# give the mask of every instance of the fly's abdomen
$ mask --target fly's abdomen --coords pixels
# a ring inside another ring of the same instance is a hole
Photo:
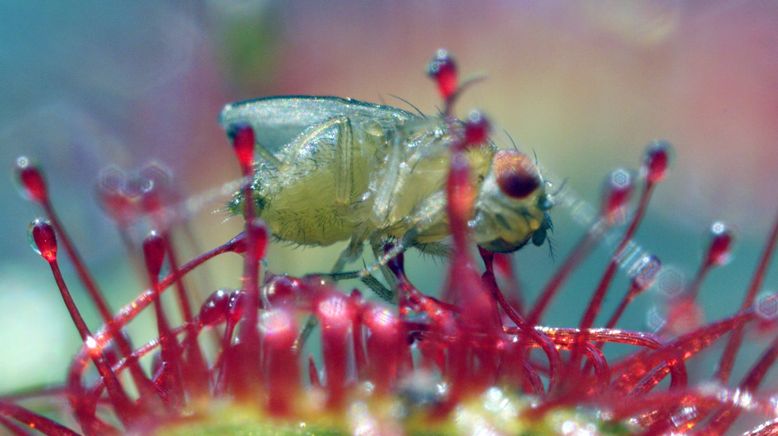
[[[321,149],[314,157],[296,162],[294,171],[271,171],[257,177],[259,184],[263,186],[264,207],[260,215],[266,222],[275,236],[281,239],[303,245],[329,245],[336,242],[349,239],[364,220],[357,205],[366,192],[370,170],[367,159],[359,161],[352,169],[353,188],[348,202],[344,204],[336,201],[336,167],[332,163],[333,155]]]
[[[332,175],[325,171],[312,171],[303,178],[295,179],[288,174],[280,175],[276,172],[257,176],[258,181],[263,187],[262,192],[263,206],[259,215],[268,225],[274,236],[287,241],[305,245],[328,245],[347,238],[351,231],[351,226],[345,222],[339,209],[333,200],[335,191]]]

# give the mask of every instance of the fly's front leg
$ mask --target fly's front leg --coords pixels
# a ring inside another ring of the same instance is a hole
[[[385,241],[373,237],[370,241],[371,249],[376,260],[379,260],[387,252],[391,251],[392,248],[385,246]],[[379,265],[380,269],[385,280],[390,289],[396,289],[396,279],[393,273],[385,264]],[[398,244],[402,244],[401,240]],[[391,258],[386,261],[388,262]]]
[[[382,254],[376,254],[376,262],[358,273],[358,277],[365,277],[380,269],[383,270],[390,260],[399,254],[414,246],[418,237],[431,228],[436,225],[442,223],[445,218],[445,197],[443,192],[438,192],[427,198],[413,213],[400,224],[406,230],[402,238],[396,241],[393,246]],[[371,243],[375,252],[378,245],[371,240]]]
[[[413,214],[405,219],[400,225],[406,229],[402,238],[396,240],[388,250],[384,251],[384,243],[388,240],[380,235],[375,235],[369,239],[376,261],[362,270],[342,272],[345,261],[357,246],[353,239],[349,246],[341,255],[331,273],[327,274],[313,274],[335,280],[358,279],[370,287],[378,296],[387,301],[393,301],[396,282],[394,275],[387,265],[393,258],[410,248],[415,246],[418,236],[435,225],[440,224],[445,217],[445,198],[442,191],[431,196],[420,205]],[[391,290],[385,287],[372,275],[380,270]],[[360,238],[358,245],[360,252],[363,242]]]

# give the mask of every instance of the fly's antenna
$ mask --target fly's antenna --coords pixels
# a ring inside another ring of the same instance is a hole
[[[553,197],[557,196],[557,195],[563,191],[567,184],[569,180],[570,179],[566,177],[555,191],[550,194]]]
[[[548,246],[549,256],[553,262],[556,260],[556,253],[553,240],[550,236],[546,236],[546,241]]]

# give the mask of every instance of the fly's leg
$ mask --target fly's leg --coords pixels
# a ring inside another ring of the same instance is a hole
[[[335,162],[335,198],[337,203],[345,206],[350,205],[354,183],[354,162],[356,151],[354,146],[352,126],[348,118],[339,119],[339,126],[337,138]]]
[[[389,250],[384,251],[385,240],[378,238],[371,238],[371,247],[376,259],[375,263],[358,271],[340,272],[331,273],[324,276],[336,281],[348,279],[358,279],[367,286],[378,296],[382,299],[390,303],[396,303],[395,299],[396,279],[394,274],[387,266],[390,260],[414,245],[414,241],[419,232],[412,230],[407,233],[400,241],[396,241]],[[372,275],[379,269],[388,285],[388,288]]]
[[[355,237],[351,239],[348,246],[340,255],[332,269],[330,274],[314,274],[315,276],[330,278],[337,281],[337,275],[342,271],[346,264],[352,261],[362,253],[363,243],[363,239]],[[293,347],[299,351],[304,345],[310,335],[318,324],[316,317],[310,314],[307,319],[305,324],[301,332],[295,341]]]
[[[394,198],[398,187],[402,186],[401,163],[402,165],[402,149],[403,145],[400,135],[390,131],[388,132],[389,154],[386,161],[385,167],[382,172],[380,183],[376,185],[379,187],[374,194],[374,199],[370,219],[376,228],[381,228],[385,226],[390,214]]]
[[[341,272],[348,263],[353,261],[362,253],[363,249],[363,239],[359,238],[352,238],[348,246],[339,256],[331,271],[333,274]]]
[[[400,225],[407,229],[402,238],[393,242],[392,247],[384,253],[382,244],[387,240],[381,235],[374,236],[370,239],[372,248],[376,258],[375,262],[361,270],[355,271],[334,272],[322,275],[333,280],[360,279],[375,280],[372,274],[381,269],[385,277],[389,271],[386,267],[390,260],[408,249],[417,245],[416,241],[419,235],[433,226],[442,222],[445,217],[445,197],[443,192],[439,192],[427,198],[413,214],[405,219]],[[391,274],[392,280],[386,280],[393,284],[393,274]],[[443,254],[443,250],[438,253]],[[423,244],[426,246],[431,244]]]
[[[300,333],[291,347],[299,353],[300,353],[307,340],[316,328],[318,324],[317,318],[313,315],[309,315]]]
[[[402,238],[395,242],[391,248],[380,255],[377,254],[375,263],[360,271],[356,272],[357,277],[364,277],[371,276],[374,271],[380,270],[384,271],[389,261],[401,253],[416,245],[416,238],[434,225],[441,223],[445,216],[445,197],[443,192],[438,192],[425,200],[416,210],[412,215],[403,221],[402,226],[407,229]]]
[[[386,239],[379,236],[370,237],[371,248],[376,259],[374,263],[360,270],[354,271],[342,271],[342,267],[348,262],[342,259],[348,259],[349,247],[342,253],[331,273],[319,274],[311,274],[311,276],[326,278],[336,281],[352,279],[357,279],[366,285],[377,295],[384,300],[392,303],[395,299],[396,280],[394,274],[387,266],[392,259],[409,248],[416,246],[416,237],[433,224],[437,223],[444,212],[445,202],[435,201],[435,195],[425,203],[428,207],[423,207],[405,221],[411,226],[401,239],[394,241],[392,245],[388,250],[384,251]],[[389,287],[388,288],[375,278],[373,274],[380,270]],[[427,246],[445,247],[442,244],[423,244]],[[443,254],[441,251],[434,254]],[[359,245],[361,251],[361,239]]]
[[[299,155],[306,145],[314,141],[330,129],[337,128],[334,162],[335,186],[335,201],[341,205],[350,205],[352,196],[354,171],[354,160],[358,154],[353,139],[353,131],[350,119],[344,116],[330,119],[309,130],[303,135],[299,137],[292,143],[289,156],[294,157]],[[287,162],[287,166],[296,164],[296,162]]]
[[[379,259],[385,253],[387,247],[384,240],[376,238],[371,238],[370,242],[372,251],[374,255],[375,259]],[[393,272],[385,265],[380,265],[380,269],[383,276],[389,288],[387,289],[396,289],[396,280]]]

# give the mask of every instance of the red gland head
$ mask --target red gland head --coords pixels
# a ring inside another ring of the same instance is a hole
[[[657,183],[661,181],[665,178],[669,164],[671,146],[669,142],[662,140],[658,140],[649,145],[645,153],[643,164],[643,169],[646,179],[650,183]]]
[[[172,189],[172,175],[171,171],[157,162],[153,162],[148,164],[140,170],[136,176],[140,183],[140,195],[141,203],[146,212],[156,212],[166,203],[170,201],[173,194]]]
[[[465,121],[464,131],[465,137],[465,146],[471,146],[478,145],[486,143],[491,129],[490,122],[480,111],[475,110],[470,112],[470,113]]]
[[[20,185],[24,191],[24,195],[30,199],[39,203],[47,202],[48,194],[46,183],[42,173],[38,167],[31,162],[29,158],[22,156],[16,159],[15,167],[17,179]]]
[[[254,156],[255,134],[254,129],[248,124],[244,123],[241,123],[230,126],[227,133],[231,140],[234,151],[241,167],[242,172],[244,176],[251,174],[254,161]]]
[[[155,278],[158,277],[161,270],[165,255],[165,241],[156,231],[152,231],[143,241],[143,250],[146,267],[149,275]]]
[[[444,49],[439,49],[428,65],[427,73],[437,84],[440,95],[444,100],[448,100],[455,94],[458,87],[458,76],[456,63],[451,55]]]
[[[223,322],[229,314],[230,308],[230,304],[231,290],[219,289],[210,295],[201,306],[198,317],[201,326],[211,326]]]
[[[728,227],[722,222],[716,222],[710,227],[711,241],[707,253],[706,264],[713,266],[719,266],[724,264],[729,260],[731,253],[731,248],[733,237],[732,233]]]
[[[492,166],[492,171],[494,172],[497,184],[503,194],[511,198],[519,200],[527,197],[536,191],[541,185],[541,181],[535,165],[530,158],[522,153],[511,150],[501,150],[494,155]]]
[[[606,180],[603,197],[603,203],[602,214],[607,220],[612,221],[620,216],[628,202],[633,189],[633,177],[627,170],[621,169],[617,169],[612,172]]]
[[[323,298],[316,306],[316,313],[322,324],[322,329],[338,328],[350,326],[352,322],[352,318],[355,314],[353,309],[347,298],[339,294],[332,294]]]
[[[100,205],[109,216],[118,223],[123,226],[133,220],[137,214],[135,206],[132,199],[126,192],[127,180],[127,176],[124,171],[115,166],[111,166],[101,170],[98,176],[97,189],[97,193],[100,203]]]
[[[55,232],[53,228],[49,222],[41,218],[36,218],[30,225],[30,235],[34,250],[45,260],[50,263],[56,261],[57,255],[57,242]]]
[[[263,287],[263,295],[270,307],[277,307],[290,306],[296,302],[298,297],[303,291],[303,285],[301,280],[284,274],[271,277]]]

